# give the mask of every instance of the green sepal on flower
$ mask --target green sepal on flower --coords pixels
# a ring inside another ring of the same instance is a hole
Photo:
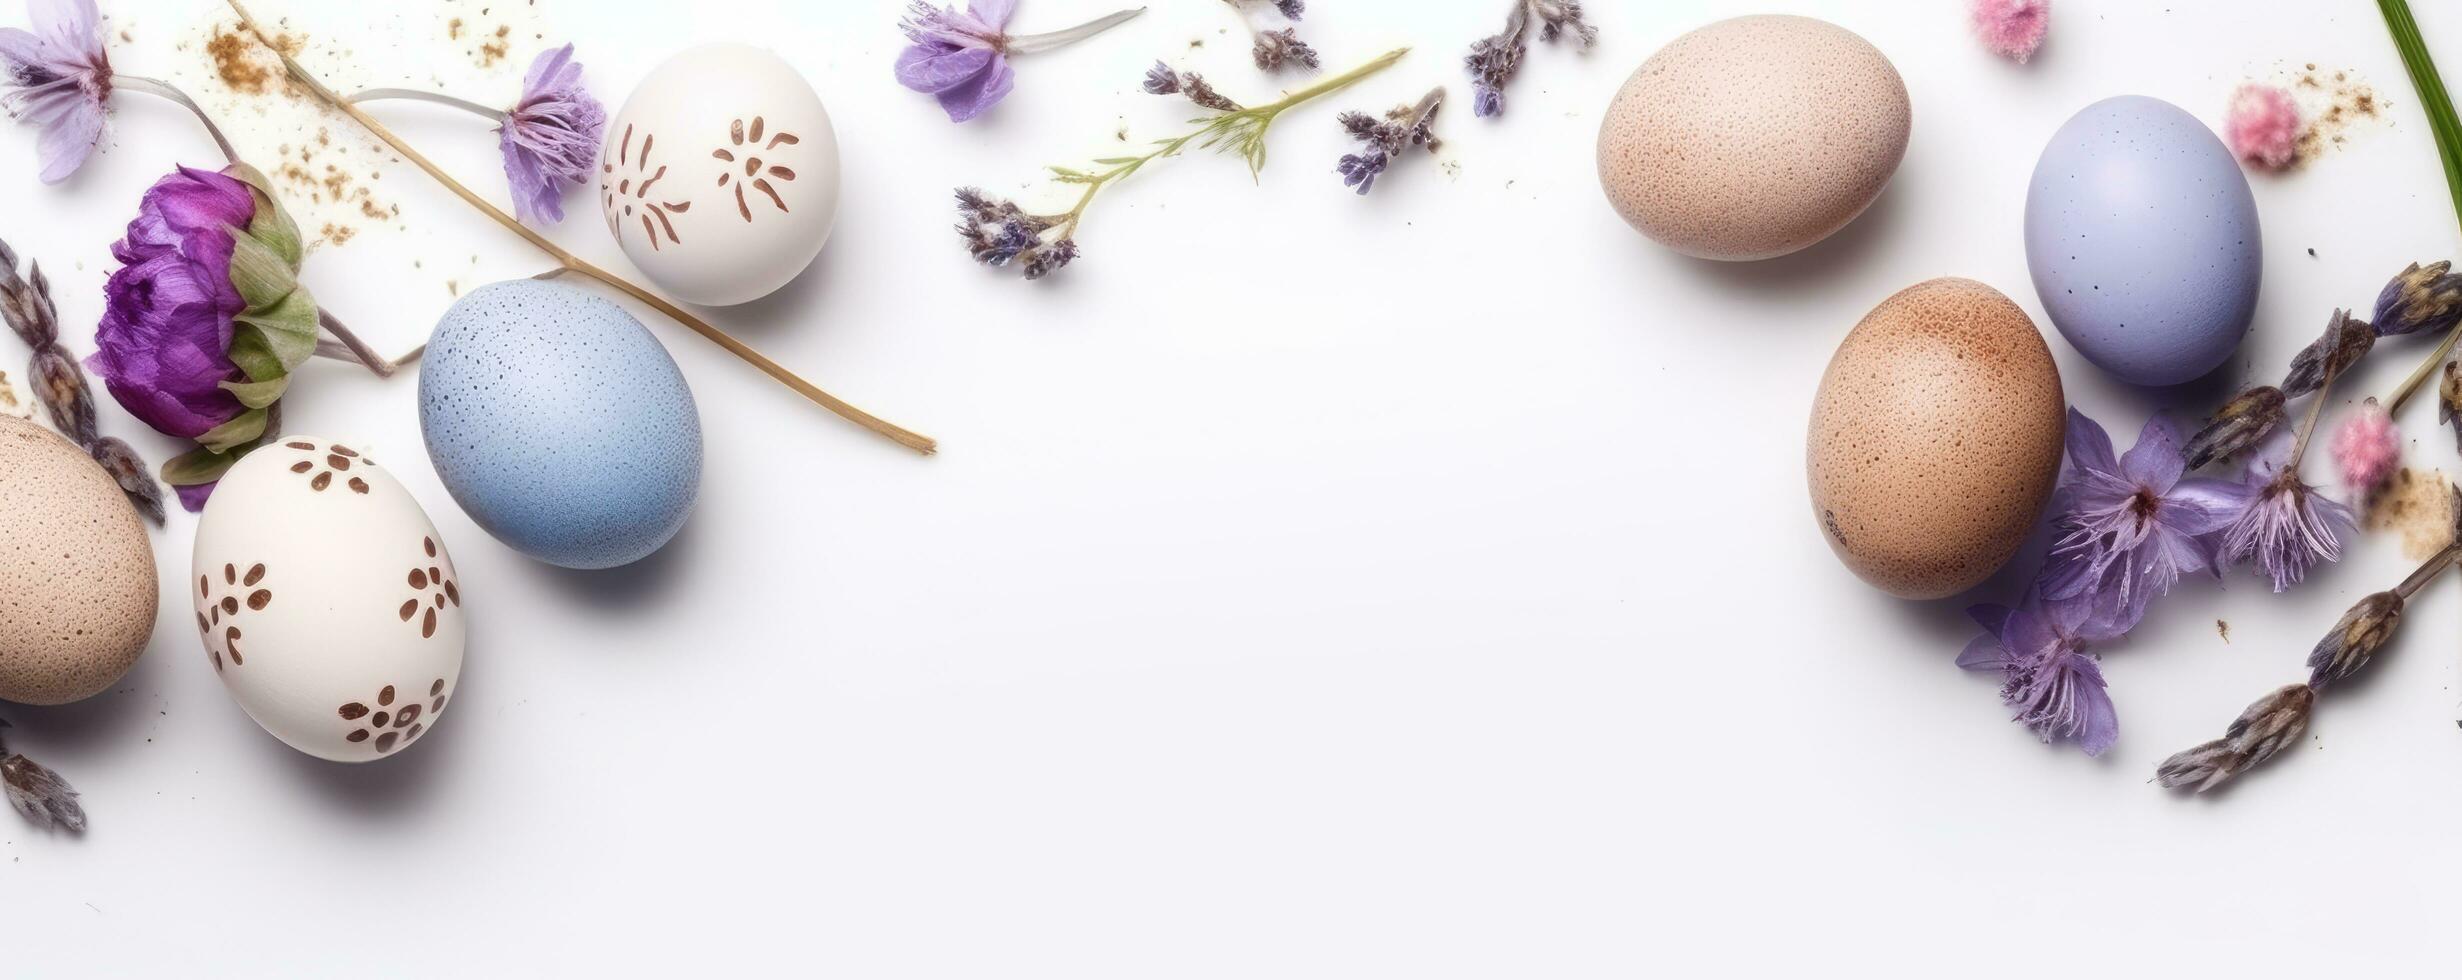
[[[287,391],[291,372],[315,353],[319,334],[319,311],[310,292],[297,281],[306,250],[297,226],[282,207],[265,175],[247,164],[233,164],[222,173],[248,186],[254,206],[247,227],[230,227],[233,245],[228,275],[244,306],[234,317],[227,355],[243,378],[219,382],[238,401],[246,410],[195,438],[199,448],[165,463],[161,476],[167,484],[192,488],[217,481],[236,461],[267,438],[276,404]]]

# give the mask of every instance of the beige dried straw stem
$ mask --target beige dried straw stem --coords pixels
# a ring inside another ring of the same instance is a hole
[[[735,338],[660,296],[584,261],[475,194],[390,131],[385,126],[320,82],[277,45],[239,0],[225,0],[238,16],[241,26],[278,57],[290,75],[322,101],[353,120],[469,204],[556,260],[563,269],[598,281],[652,307],[751,364],[789,388],[842,417],[925,455],[936,453],[937,441],[876,417],[824,391]]]

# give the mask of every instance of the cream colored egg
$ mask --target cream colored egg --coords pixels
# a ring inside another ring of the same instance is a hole
[[[441,538],[421,507],[383,467],[347,445],[315,437],[287,436],[246,456],[221,479],[199,521],[188,590],[208,661],[243,709],[267,731],[300,751],[330,760],[360,763],[398,752],[434,729],[456,689],[464,652],[466,630],[459,577]]]
[[[1812,411],[1807,456],[1813,513],[1835,552],[1850,569],[1875,587],[1906,598],[1945,598],[1982,583],[2010,559],[2037,521],[2054,485],[2063,452],[2065,403],[2060,377],[2041,334],[2023,311],[1996,289],[1972,280],[1942,277],[1919,284],[1886,299],[1857,325],[1838,348],[1821,382]]]
[[[1653,239],[1686,255],[1717,260],[1755,260],[1787,254],[1816,243],[1847,225],[1878,197],[1901,162],[1909,136],[1912,113],[1904,84],[1888,58],[1863,38],[1834,24],[1801,16],[1755,15],[1720,21],[1681,36],[1658,51],[1629,78],[1605,113],[1597,146],[1598,170],[1608,198],[1625,220]]]
[[[28,420],[0,415],[0,700],[39,705],[64,704],[102,693],[127,673],[147,646],[156,616],[160,589],[147,532],[122,490],[97,462],[71,442]]]
[[[630,260],[661,288],[685,301],[706,305],[734,305],[758,299],[785,286],[808,267],[828,240],[839,205],[839,151],[829,114],[813,88],[782,57],[766,49],[730,43],[694,48],[672,57],[644,78],[611,124],[603,145],[599,188],[604,218]]]

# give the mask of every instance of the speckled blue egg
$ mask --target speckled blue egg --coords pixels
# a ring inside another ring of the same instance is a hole
[[[2076,114],[2051,137],[2033,173],[2024,219],[2027,255],[2035,288],[2054,326],[2091,362],[2123,380],[2139,385],[2172,385],[2199,378],[2225,362],[2240,345],[2256,308],[2262,270],[2260,226],[2252,194],[2238,164],[2208,128],[2184,110],[2154,97],[2122,96],[2099,101]]]
[[[539,560],[570,568],[604,568],[632,563],[658,550],[682,528],[696,500],[701,475],[702,439],[696,404],[673,360],[637,319],[605,298],[568,285],[518,279],[476,289],[459,300],[438,323],[421,364],[421,422],[426,448],[444,487],[477,524],[504,543]]]

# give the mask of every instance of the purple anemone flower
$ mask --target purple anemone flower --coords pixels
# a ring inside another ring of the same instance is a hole
[[[2088,756],[2098,756],[2117,741],[2117,717],[2090,645],[2118,637],[2124,630],[2083,600],[2047,601],[2038,588],[2030,590],[2018,609],[1989,603],[1972,607],[1968,612],[1986,633],[1972,641],[1956,661],[1964,670],[2000,670],[2004,680],[2000,695],[2004,704],[2016,711],[2014,718],[2047,742],[2072,738]]]
[[[583,65],[572,60],[573,44],[541,53],[525,76],[522,99],[508,112],[500,131],[500,145],[517,217],[522,221],[556,223],[564,218],[562,199],[568,185],[586,185],[597,161],[607,115],[602,105],[582,85]]]
[[[49,184],[63,181],[85,163],[102,136],[113,81],[94,0],[27,0],[33,31],[0,28],[0,106],[16,119],[41,127],[38,148],[41,180]]]
[[[1016,0],[970,0],[964,13],[953,7],[937,9],[922,0],[914,0],[900,26],[911,42],[896,59],[896,74],[902,86],[934,96],[953,122],[966,122],[998,104],[1013,89],[1014,73],[1008,62],[1009,56],[1050,50],[1094,36],[1142,13],[1143,8],[1122,11],[1066,30],[1043,34],[1011,36],[1006,27],[1015,11]]]
[[[2278,442],[2272,451],[2261,452],[2248,464],[2245,487],[2251,498],[2245,509],[2222,533],[2220,556],[2223,561],[2250,561],[2278,594],[2301,582],[2307,570],[2319,562],[2339,561],[2341,540],[2357,530],[2352,510],[2299,479],[2297,460],[2301,446]]]
[[[2123,632],[2141,622],[2151,598],[2168,593],[2182,575],[2220,569],[2214,537],[2246,508],[2250,489],[2218,478],[2186,477],[2178,432],[2160,414],[2149,419],[2132,449],[2117,458],[2105,429],[2073,408],[2069,414],[2067,439],[2068,467],[2056,504],[2055,538],[2043,575],[2044,598],[2057,601],[2082,600]]]
[[[231,276],[235,229],[250,226],[256,206],[248,184],[220,173],[184,168],[154,184],[112,255],[122,264],[106,281],[106,307],[95,338],[99,349],[87,362],[121,404],[139,420],[166,434],[193,440],[242,414],[245,406],[222,384],[242,377],[229,352],[234,332],[233,318],[247,307]]]

